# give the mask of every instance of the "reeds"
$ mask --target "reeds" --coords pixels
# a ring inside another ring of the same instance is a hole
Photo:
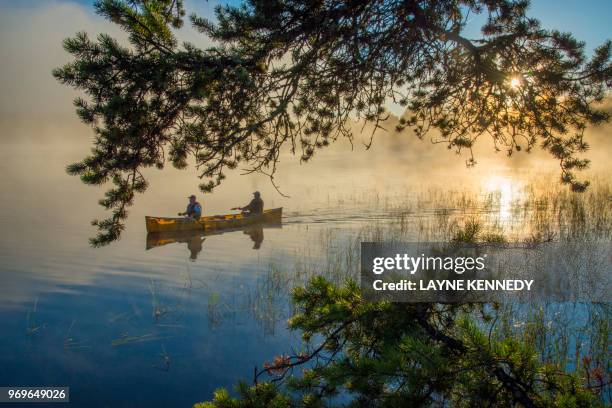
[[[64,350],[80,350],[89,349],[92,347],[87,340],[77,340],[72,333],[74,327],[76,323],[76,319],[73,319],[67,331],[64,341]]]
[[[39,333],[42,329],[46,328],[46,323],[38,323],[36,318],[38,305],[38,298],[36,298],[33,303],[33,307],[27,310],[26,315],[26,334],[29,336]]]
[[[147,342],[154,341],[171,338],[171,336],[164,336],[154,333],[148,333],[140,335],[131,335],[126,332],[120,335],[120,337],[111,341],[111,345],[114,347],[137,343]]]
[[[524,184],[518,196],[504,203],[505,208],[501,211],[500,194],[483,194],[463,192],[426,191],[424,196],[410,196],[405,203],[383,201],[390,215],[364,223],[361,227],[353,231],[339,233],[337,229],[323,229],[315,240],[319,245],[315,248],[309,247],[296,257],[293,266],[270,265],[270,271],[262,276],[263,281],[256,285],[252,313],[266,328],[282,322],[291,315],[290,300],[290,288],[304,284],[311,276],[322,275],[333,282],[341,283],[350,278],[357,279],[359,271],[359,244],[363,241],[381,242],[410,241],[488,243],[518,243],[529,246],[553,241],[586,245],[593,242],[609,242],[612,237],[612,190],[609,182],[595,180],[589,190],[582,194],[571,193],[562,186],[537,182]],[[491,336],[512,337],[536,348],[541,360],[571,371],[584,368],[586,360],[593,367],[605,367],[610,370],[609,352],[611,319],[610,306],[605,304],[566,302],[542,302],[524,304],[485,305],[495,318],[483,319],[480,324]],[[381,203],[380,198],[373,198],[371,204]]]

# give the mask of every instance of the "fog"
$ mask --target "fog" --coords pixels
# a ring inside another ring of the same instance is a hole
[[[79,31],[87,31],[92,37],[103,31],[125,41],[125,34],[95,14],[90,5],[63,1],[48,1],[40,3],[25,2],[19,7],[1,6],[4,12],[0,13],[0,52],[3,58],[0,80],[0,144],[6,152],[1,165],[9,184],[2,186],[14,196],[35,195],[41,186],[35,184],[42,174],[48,180],[46,189],[74,189],[73,193],[85,197],[79,204],[87,215],[99,212],[96,202],[104,190],[79,184],[79,179],[65,175],[64,166],[85,156],[93,139],[93,131],[78,121],[71,102],[78,92],[58,83],[51,75],[51,70],[71,60],[61,47],[61,41]],[[298,158],[284,152],[275,180],[286,199],[278,193],[267,177],[260,175],[241,176],[241,169],[231,172],[226,182],[207,198],[207,210],[218,212],[226,211],[228,207],[244,203],[253,189],[261,190],[269,205],[283,205],[298,209],[313,201],[324,202],[326,197],[339,195],[343,191],[361,190],[384,191],[399,185],[434,185],[459,189],[470,184],[478,184],[490,174],[514,174],[539,172],[558,175],[558,162],[536,148],[532,154],[519,153],[508,159],[504,152],[495,153],[491,141],[486,139],[479,140],[475,150],[477,166],[468,169],[465,164],[467,154],[458,155],[441,144],[432,144],[430,140],[417,140],[409,129],[399,134],[393,131],[397,117],[393,115],[384,126],[392,131],[378,131],[371,149],[367,150],[363,145],[370,135],[368,130],[361,136],[361,125],[355,124],[355,138],[353,146],[344,139],[317,153],[310,163],[301,164]],[[183,171],[173,170],[169,164],[164,171],[151,170],[146,173],[152,185],[144,197],[139,197],[135,205],[149,212],[167,214],[183,204],[184,196],[196,191],[200,181],[193,166]],[[593,161],[589,174],[609,173],[610,124],[588,130],[586,139],[593,146],[587,156]],[[180,39],[205,47],[211,43],[187,25],[178,33]],[[215,2],[194,1],[186,3],[188,12],[196,8],[201,15],[211,16]],[[16,205],[21,199],[2,200],[4,206]],[[31,179],[26,174],[40,175]]]

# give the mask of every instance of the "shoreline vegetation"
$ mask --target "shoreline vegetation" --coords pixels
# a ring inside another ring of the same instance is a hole
[[[525,184],[520,193],[507,202],[497,193],[477,195],[430,192],[428,197],[420,197],[405,206],[385,203],[386,210],[395,214],[393,219],[374,221],[346,235],[328,229],[321,233],[320,245],[327,253],[323,262],[311,262],[306,258],[297,261],[292,271],[273,265],[257,287],[253,309],[261,320],[288,318],[288,328],[302,334],[303,344],[301,350],[279,350],[279,354],[255,369],[253,378],[238,382],[234,394],[223,388],[216,391],[211,401],[194,404],[196,408],[327,406],[403,406],[408,400],[412,406],[484,406],[565,407],[606,406],[611,400],[609,346],[610,342],[611,312],[609,304],[558,302],[467,304],[405,304],[365,301],[357,285],[360,241],[441,240],[472,243],[504,243],[519,242],[534,245],[545,241],[608,242],[612,235],[612,191],[610,183],[599,180],[584,194],[573,194],[558,186],[539,187],[534,181]],[[410,218],[424,208],[426,201],[435,215],[429,218]],[[286,311],[275,309],[282,303],[277,298],[285,298]],[[275,322],[263,323],[273,327]]]

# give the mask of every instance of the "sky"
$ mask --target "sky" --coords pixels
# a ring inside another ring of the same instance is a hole
[[[113,24],[95,15],[92,0],[47,0],[43,1],[27,0],[18,1],[0,0],[0,54],[2,58],[0,81],[0,124],[18,117],[35,115],[40,118],[61,117],[74,117],[74,111],[70,101],[76,96],[76,92],[56,82],[51,75],[51,70],[69,61],[69,57],[61,47],[62,40],[80,31],[85,31],[93,35],[104,32],[119,38],[125,38],[122,32]],[[586,41],[588,51],[612,37],[609,18],[612,13],[612,0],[559,1],[549,0],[533,0],[530,14],[540,19],[545,28],[557,28],[573,32],[578,39]],[[193,12],[206,17],[213,17],[214,6],[220,2],[201,0],[187,0],[185,4],[188,15]],[[208,40],[186,24],[179,34],[181,39],[188,40],[204,48]]]
[[[568,31],[574,34],[577,39],[586,42],[587,50],[591,51],[596,47],[608,39],[612,38],[612,28],[610,17],[612,14],[612,1],[608,0],[531,0],[531,5],[528,14],[538,19],[546,29],[556,29],[562,31]]]

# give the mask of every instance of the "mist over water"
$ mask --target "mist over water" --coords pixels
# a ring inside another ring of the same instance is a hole
[[[317,272],[339,281],[354,274],[339,255],[363,238],[400,228],[404,239],[444,239],[449,229],[473,217],[482,220],[489,229],[520,239],[539,226],[524,202],[535,191],[550,189],[546,196],[551,202],[561,195],[570,202],[566,188],[558,185],[559,164],[540,150],[506,159],[504,152],[495,153],[490,140],[479,140],[475,153],[478,166],[466,168],[466,157],[406,133],[378,132],[370,150],[364,148],[371,134],[357,125],[353,145],[344,139],[317,153],[306,165],[285,151],[274,180],[286,198],[279,194],[266,176],[233,171],[213,195],[198,194],[199,179],[193,166],[180,172],[169,165],[164,171],[149,169],[144,173],[151,185],[145,194],[137,196],[121,240],[103,248],[91,249],[87,239],[96,233],[89,221],[106,216],[97,202],[106,188],[87,186],[65,173],[65,166],[81,159],[89,152],[93,131],[78,122],[69,101],[77,94],[53,81],[50,70],[68,60],[60,48],[61,40],[79,30],[124,35],[81,6],[51,1],[40,7],[28,7],[0,15],[4,61],[0,99],[0,317],[0,385],[71,385],[71,400],[78,406],[187,406],[210,397],[214,389],[252,378],[253,368],[300,344],[299,334],[286,330],[286,319],[291,315],[290,288]],[[171,216],[184,209],[189,194],[197,194],[206,215],[229,213],[229,208],[246,204],[255,189],[261,192],[267,208],[284,207],[282,228],[262,228],[263,240],[247,230],[231,232],[148,248],[144,215]],[[586,131],[592,168],[580,175],[595,181],[604,213],[609,215],[612,202],[604,197],[610,190],[610,125]],[[393,129],[398,117],[392,116],[384,128]],[[183,39],[196,39],[188,31]]]
[[[0,184],[4,193],[0,213],[0,361],[0,384],[72,385],[72,400],[89,406],[185,405],[208,398],[217,386],[231,387],[239,379],[250,381],[254,367],[293,347],[300,348],[299,334],[286,330],[286,319],[291,315],[290,286],[303,282],[310,273],[329,273],[330,268],[342,272],[334,278],[350,277],[354,271],[338,265],[330,266],[330,255],[374,226],[403,226],[414,240],[434,238],[441,220],[464,219],[477,216],[511,236],[525,233],[520,203],[530,189],[544,187],[567,193],[558,183],[557,163],[540,152],[510,159],[490,153],[486,145],[477,151],[478,166],[466,169],[463,157],[427,141],[419,141],[407,135],[378,134],[370,151],[362,147],[367,134],[350,144],[343,140],[316,155],[311,162],[304,164],[286,152],[282,157],[275,181],[287,198],[280,195],[265,175],[241,175],[238,169],[211,195],[198,194],[197,172],[192,166],[185,170],[146,170],[150,190],[136,198],[121,241],[93,250],[86,240],[96,232],[89,222],[106,214],[96,203],[106,189],[88,186],[65,173],[66,165],[86,156],[92,132],[72,119],[60,123],[54,121],[31,123],[3,121],[1,134],[16,136],[0,148]],[[228,213],[231,207],[246,204],[255,190],[261,191],[267,208],[284,207],[283,227],[262,229],[263,239],[257,246],[250,231],[236,231],[190,240],[147,248],[144,215],[172,216],[185,208],[188,195],[196,192],[206,215]],[[609,182],[605,153],[596,144],[592,152],[594,168],[585,175],[603,185]]]

